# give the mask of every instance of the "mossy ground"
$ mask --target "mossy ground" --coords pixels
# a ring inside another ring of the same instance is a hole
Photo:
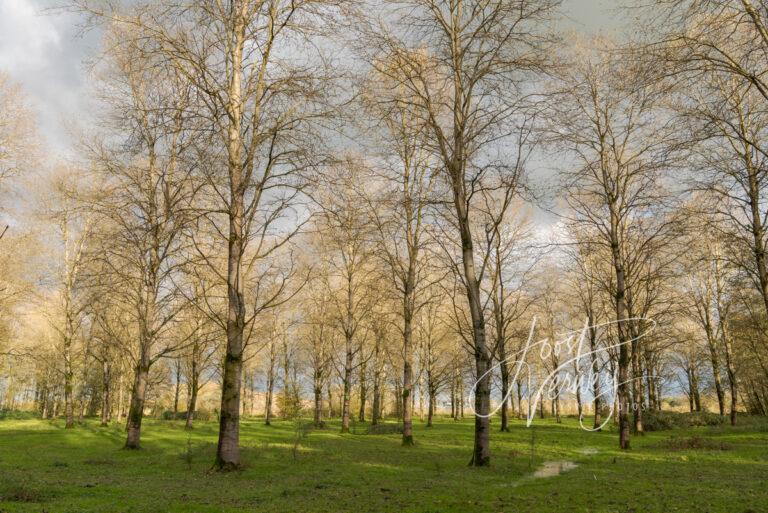
[[[182,422],[145,420],[140,451],[123,450],[124,434],[121,424],[102,429],[94,419],[67,431],[60,420],[12,419],[0,420],[0,512],[282,512],[542,512],[646,513],[695,512],[762,513],[768,511],[768,423],[763,419],[742,418],[743,426],[720,426],[656,432],[633,438],[631,452],[618,451],[616,431],[583,432],[573,418],[559,425],[550,420],[536,420],[533,428],[526,428],[523,421],[514,421],[509,433],[500,433],[496,421],[492,435],[492,464],[490,468],[469,468],[473,438],[471,421],[437,420],[433,428],[414,423],[415,447],[402,447],[399,433],[366,435],[366,426],[357,424],[351,434],[339,434],[340,426],[332,422],[321,430],[297,429],[297,422],[277,421],[267,427],[258,419],[243,421],[241,436],[243,470],[224,474],[211,471],[216,441],[216,423],[198,423],[194,431],[184,431]],[[557,477],[534,479],[532,474],[544,461],[570,460],[579,466]]]

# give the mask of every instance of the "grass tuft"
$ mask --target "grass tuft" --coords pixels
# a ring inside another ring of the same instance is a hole
[[[726,442],[700,436],[684,437],[673,436],[663,441],[659,444],[660,447],[671,451],[696,450],[732,450],[733,446]]]
[[[7,489],[0,493],[0,501],[23,503],[40,503],[50,499],[50,494],[22,485],[15,485],[7,488]]]

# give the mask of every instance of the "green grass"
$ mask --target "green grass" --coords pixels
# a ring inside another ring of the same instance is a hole
[[[472,423],[441,420],[431,429],[417,422],[415,430],[416,447],[400,447],[400,435],[339,434],[337,424],[307,433],[296,448],[297,431],[293,422],[276,422],[269,428],[256,419],[243,422],[241,436],[244,470],[226,475],[210,471],[216,444],[216,423],[199,423],[192,432],[184,431],[182,423],[145,420],[142,451],[123,451],[124,433],[119,425],[101,429],[94,420],[72,430],[64,430],[62,422],[19,418],[0,420],[0,512],[329,512],[386,511],[411,512],[556,512],[644,513],[695,512],[762,513],[768,511],[768,423],[763,419],[743,418],[743,427],[715,426],[656,432],[632,439],[632,451],[618,451],[616,432],[591,433],[582,431],[573,419],[565,419],[563,426],[537,419],[532,429],[515,420],[510,433],[492,433],[492,467],[482,469],[468,468],[472,443]],[[568,460],[579,464],[575,469],[555,477],[535,479],[531,473],[548,460]]]

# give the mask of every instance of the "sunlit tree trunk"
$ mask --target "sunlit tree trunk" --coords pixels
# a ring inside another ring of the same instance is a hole
[[[265,424],[270,426],[272,418],[272,407],[274,394],[275,378],[275,358],[274,345],[270,344],[270,352],[267,371],[267,387],[265,401]]]
[[[140,449],[140,441],[141,429],[145,399],[148,385],[149,369],[149,363],[146,361],[141,361],[136,365],[134,383],[131,396],[127,422],[127,439],[125,445],[126,449]]]
[[[175,359],[174,366],[175,373],[174,374],[175,381],[174,400],[173,412],[174,414],[174,421],[179,410],[178,410],[180,394],[181,380],[181,362],[177,359]]]
[[[343,381],[342,404],[342,420],[341,433],[349,433],[350,429],[350,415],[351,385],[353,365],[353,353],[351,335],[348,335],[346,342],[346,347],[344,368]]]
[[[382,408],[381,401],[381,361],[380,363],[381,353],[380,341],[378,333],[375,338],[374,355],[374,361],[373,390],[371,421],[372,425],[377,425],[381,417],[381,412]]]
[[[365,422],[365,416],[367,397],[367,373],[366,375],[367,366],[365,361],[360,363],[359,372],[359,384],[360,406],[359,410],[358,419],[361,422]]]
[[[101,417],[101,426],[106,427],[111,420],[112,398],[112,387],[111,364],[106,357],[102,362],[102,394]]]
[[[322,392],[322,388],[319,384],[315,384],[313,388],[314,398],[313,423],[315,427],[320,427],[322,424],[322,415],[323,405]]]
[[[499,354],[501,381],[501,395],[502,399],[501,410],[501,423],[500,430],[504,432],[509,432],[509,414],[508,409],[511,396],[510,383],[510,376],[505,345],[503,341],[498,345],[499,349]]]
[[[600,366],[597,351],[597,334],[595,324],[595,320],[590,311],[589,320],[589,339],[591,356],[591,367],[593,383],[593,387],[592,392],[594,397],[593,401],[594,415],[593,429],[601,430],[600,425],[602,424],[601,411],[602,406],[600,398],[601,391],[600,374]]]
[[[199,382],[200,372],[197,356],[197,344],[193,350],[193,355],[189,372],[188,381],[189,379],[188,385],[189,395],[185,423],[185,429],[192,429],[196,410],[197,399],[200,388]]]
[[[414,445],[412,421],[413,412],[412,408],[413,378],[412,360],[413,356],[412,337],[413,329],[410,309],[407,303],[412,299],[406,294],[406,304],[404,308],[403,353],[404,357],[402,399],[403,430],[402,441],[402,445],[409,446]]]

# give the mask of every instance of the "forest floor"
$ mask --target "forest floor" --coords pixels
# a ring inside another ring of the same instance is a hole
[[[438,420],[432,429],[417,421],[414,447],[401,447],[399,434],[365,434],[368,425],[357,423],[352,434],[341,435],[337,424],[306,432],[297,422],[278,421],[267,427],[258,419],[243,421],[241,440],[244,469],[227,475],[210,471],[215,452],[217,426],[214,422],[198,423],[194,431],[184,431],[182,422],[145,420],[140,451],[123,450],[124,432],[119,424],[101,429],[96,420],[88,420],[74,429],[65,430],[61,420],[0,419],[0,512],[195,512],[471,512],[540,512],[649,513],[694,512],[763,513],[768,511],[768,424],[765,419],[742,418],[742,425],[703,427],[654,432],[632,438],[632,451],[619,452],[615,429],[597,433],[581,431],[575,419],[564,419],[563,424],[536,419],[532,428],[515,419],[509,433],[492,432],[492,466],[480,469],[468,467],[473,439],[472,421]]]

